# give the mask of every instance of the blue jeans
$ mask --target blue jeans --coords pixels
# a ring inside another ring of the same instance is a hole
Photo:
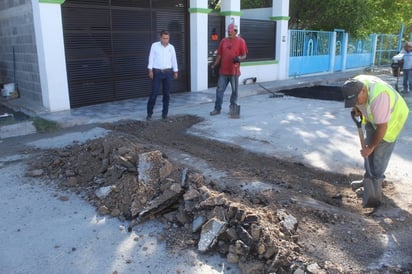
[[[387,142],[382,140],[374,150],[372,154],[368,156],[368,158],[373,179],[376,180],[385,178],[384,174],[388,165],[389,161],[395,145],[396,141],[392,143]],[[366,136],[366,143],[367,145],[371,143],[375,130],[371,123],[368,122],[365,126]],[[365,177],[370,177],[366,174],[365,172]]]
[[[238,84],[239,76],[233,75],[219,75],[216,92],[215,110],[221,111],[222,106],[223,102],[224,93],[226,89],[228,84],[230,83],[232,91],[232,93],[230,99],[230,103],[231,105],[235,105],[237,104],[238,92]]]
[[[405,92],[412,91],[412,69],[404,69],[403,72],[403,91]],[[408,88],[409,85],[409,90]]]
[[[162,85],[163,100],[162,117],[166,117],[168,113],[170,97],[171,82],[173,77],[173,70],[162,72],[158,70],[153,70],[152,88],[150,96],[147,105],[147,115],[151,117],[153,113],[153,109],[156,103],[156,99],[159,93],[160,87]]]

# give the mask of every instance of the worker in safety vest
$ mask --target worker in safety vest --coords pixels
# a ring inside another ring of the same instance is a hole
[[[353,108],[354,116],[362,116],[362,122],[365,126],[366,137],[365,140],[365,147],[360,150],[362,157],[366,158],[364,179],[367,178],[373,181],[373,185],[380,201],[381,197],[381,189],[384,178],[384,174],[387,167],[397,139],[405,124],[409,114],[408,106],[402,96],[393,88],[388,84],[376,76],[366,75],[359,75],[345,82],[342,88],[345,104],[345,108]],[[356,191],[359,196],[364,192],[364,180],[360,181],[355,181],[351,183],[352,189]],[[369,162],[370,170],[371,174],[367,174],[366,163]]]

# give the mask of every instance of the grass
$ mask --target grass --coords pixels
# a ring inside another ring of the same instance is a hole
[[[54,132],[60,129],[60,128],[59,124],[53,121],[51,121],[38,117],[34,117],[33,120],[33,124],[38,132],[42,133],[53,132]]]

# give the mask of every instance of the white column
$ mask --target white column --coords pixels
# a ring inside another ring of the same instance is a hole
[[[43,104],[50,112],[70,109],[69,93],[66,66],[62,21],[61,10],[61,4],[65,1],[54,1],[54,3],[39,3],[39,0],[32,0],[35,32],[39,66],[39,70],[42,93]]]
[[[276,28],[276,58],[279,62],[278,79],[288,79],[288,68],[289,52],[288,48],[289,44],[288,30],[289,12],[289,0],[273,0],[272,5],[272,15],[271,19],[277,21]]]
[[[371,58],[370,63],[372,68],[374,67],[375,63],[375,59],[377,47],[377,34],[373,34],[371,38],[372,47],[371,54]]]
[[[191,0],[189,9],[190,15],[190,54],[191,62],[190,66],[191,76],[191,91],[199,91],[208,89],[208,18],[208,13],[212,11],[208,7],[208,0]]]
[[[222,0],[221,3],[221,15],[225,16],[225,30],[226,36],[228,35],[226,30],[228,26],[234,19],[234,23],[238,26],[238,33],[241,33],[240,24],[240,17],[241,13],[240,8],[240,0]]]
[[[329,72],[333,73],[335,68],[336,52],[336,40],[337,34],[335,30],[330,36],[330,65]]]
[[[342,71],[345,71],[346,69],[347,52],[348,46],[349,37],[348,33],[344,33],[343,36],[342,43],[341,47],[343,56],[342,57],[343,62],[342,65]]]

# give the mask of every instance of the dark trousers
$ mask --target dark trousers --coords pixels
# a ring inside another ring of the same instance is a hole
[[[171,83],[173,72],[172,70],[162,71],[154,69],[153,72],[152,87],[151,94],[148,101],[147,106],[147,115],[151,117],[153,113],[153,109],[156,103],[156,99],[159,93],[160,87],[162,85],[163,102],[162,117],[166,117],[168,113],[169,104],[170,98],[170,93]]]
[[[384,179],[385,177],[384,173],[385,173],[387,167],[393,151],[396,141],[392,143],[389,143],[383,140],[382,140],[374,150],[372,154],[368,156],[371,172],[374,180],[379,179]],[[366,136],[366,144],[370,144],[376,131],[372,124],[368,122],[365,126]],[[369,177],[366,174],[365,172],[365,177]]]
[[[412,69],[404,69],[403,72],[403,93],[412,92]]]

